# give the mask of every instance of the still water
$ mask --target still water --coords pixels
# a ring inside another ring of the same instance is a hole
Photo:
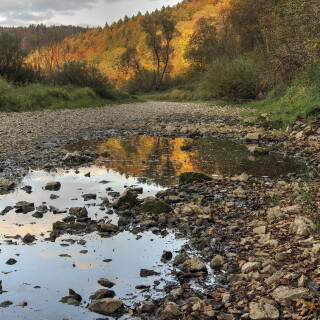
[[[0,212],[8,206],[13,206],[19,201],[26,201],[34,203],[35,207],[44,204],[66,212],[58,214],[47,212],[41,220],[33,217],[31,212],[26,214],[16,213],[14,208],[0,218],[0,277],[4,291],[0,296],[0,303],[7,300],[14,302],[7,308],[0,308],[0,319],[32,319],[36,320],[77,319],[83,320],[101,318],[85,309],[90,294],[102,288],[97,282],[102,277],[116,283],[113,289],[118,297],[129,307],[136,301],[144,301],[146,294],[156,298],[165,295],[161,290],[167,281],[174,281],[170,272],[172,265],[159,262],[164,249],[176,253],[187,240],[178,238],[173,230],[165,237],[148,232],[140,233],[138,236],[128,232],[123,232],[109,238],[102,238],[96,233],[78,236],[63,235],[54,242],[45,241],[52,229],[53,223],[67,216],[67,212],[70,207],[86,207],[90,218],[103,220],[117,224],[118,216],[112,212],[112,206],[102,211],[99,205],[101,198],[107,197],[112,204],[114,198],[110,191],[122,193],[127,187],[142,187],[144,192],[138,196],[144,198],[155,195],[159,191],[177,181],[178,174],[191,171],[212,174],[232,175],[244,172],[256,176],[268,176],[273,179],[290,173],[304,172],[305,166],[295,159],[276,154],[258,157],[252,157],[245,145],[226,139],[219,139],[210,137],[195,139],[152,137],[144,135],[130,135],[132,136],[93,141],[84,141],[62,147],[67,150],[84,152],[88,149],[99,157],[95,165],[66,170],[57,168],[56,172],[46,172],[42,170],[31,171],[16,181],[18,185],[12,193],[0,195]],[[84,301],[80,307],[70,306],[60,303],[60,299],[68,294],[70,287],[83,297]],[[142,279],[139,274],[141,268],[153,269],[162,275]],[[59,181],[62,188],[58,191],[48,191],[43,188],[50,181]],[[21,237],[30,232],[37,239],[33,245],[22,244]],[[97,200],[84,201],[82,194],[93,193],[97,195]],[[151,285],[150,292],[143,292],[134,288],[138,285]],[[32,192],[28,194],[20,188],[27,185],[32,187]],[[214,275],[210,272],[207,281],[208,285],[214,283]],[[12,257],[18,262],[12,266],[5,263]],[[16,306],[23,301],[28,302],[26,307]],[[154,285],[154,280],[160,280],[160,285]]]

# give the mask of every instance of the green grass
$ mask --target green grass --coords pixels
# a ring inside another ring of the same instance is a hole
[[[114,98],[111,100],[102,98],[89,88],[81,88],[69,85],[61,87],[45,84],[35,83],[37,84],[29,84],[21,86],[12,84],[0,77],[0,112],[12,112],[33,111],[45,109],[57,109],[93,107],[98,107],[110,104],[116,104],[126,102],[138,101],[126,94],[121,93],[115,90],[112,93]]]
[[[313,120],[320,112],[320,92],[317,85],[306,85],[297,82],[287,87],[283,85],[271,91],[270,92],[265,100],[248,103],[239,106],[253,109],[256,117],[256,122],[265,126],[266,127],[270,127],[278,129],[286,129],[289,125],[293,124],[296,120],[300,120],[306,122]],[[268,115],[267,119],[260,117],[263,113]]]

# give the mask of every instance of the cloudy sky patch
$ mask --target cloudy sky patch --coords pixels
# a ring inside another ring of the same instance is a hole
[[[111,23],[118,20],[126,15],[131,16],[135,14],[139,11],[143,13],[152,11],[163,6],[174,5],[180,1],[174,0],[0,0],[0,24],[7,26],[27,26],[30,24],[37,24],[42,23],[50,25],[54,24],[58,25],[62,24],[67,25],[71,24],[75,25],[90,26],[104,26],[106,22]]]

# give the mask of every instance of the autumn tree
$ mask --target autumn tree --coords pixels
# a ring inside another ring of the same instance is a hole
[[[171,42],[178,33],[176,27],[176,21],[165,10],[154,12],[152,15],[148,14],[142,19],[141,24],[142,29],[146,37],[146,45],[151,55],[153,61],[152,76],[150,79],[150,72],[142,64],[138,52],[136,48],[128,48],[122,58],[123,65],[137,73],[142,82],[148,86],[150,91],[157,91],[161,89],[163,83],[164,77],[168,70],[170,59],[174,50]]]

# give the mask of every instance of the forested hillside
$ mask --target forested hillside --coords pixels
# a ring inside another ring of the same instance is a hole
[[[50,51],[53,65],[60,64],[69,60],[85,60],[96,65],[117,86],[123,85],[128,78],[138,71],[133,68],[125,68],[123,64],[123,55],[129,49],[135,48],[139,62],[144,69],[153,70],[155,66],[153,51],[148,42],[148,35],[143,24],[146,18],[157,19],[160,14],[160,19],[172,19],[176,31],[169,44],[172,48],[169,63],[166,72],[173,78],[181,78],[185,80],[193,78],[195,74],[209,69],[209,76],[216,72],[215,68],[221,69],[219,65],[210,65],[220,59],[236,59],[243,57],[237,63],[253,70],[248,76],[262,77],[259,82],[261,86],[254,91],[253,95],[258,94],[261,90],[275,85],[290,78],[305,68],[307,64],[316,62],[319,56],[320,28],[319,14],[320,10],[319,2],[315,0],[194,0],[182,2],[173,8],[167,7],[145,16],[139,15],[130,18],[125,17],[112,25],[94,29],[84,33],[76,34],[53,46],[40,48],[31,55],[34,62],[40,64],[45,68],[53,68],[45,63],[46,50]],[[162,32],[159,27],[158,35]]]

